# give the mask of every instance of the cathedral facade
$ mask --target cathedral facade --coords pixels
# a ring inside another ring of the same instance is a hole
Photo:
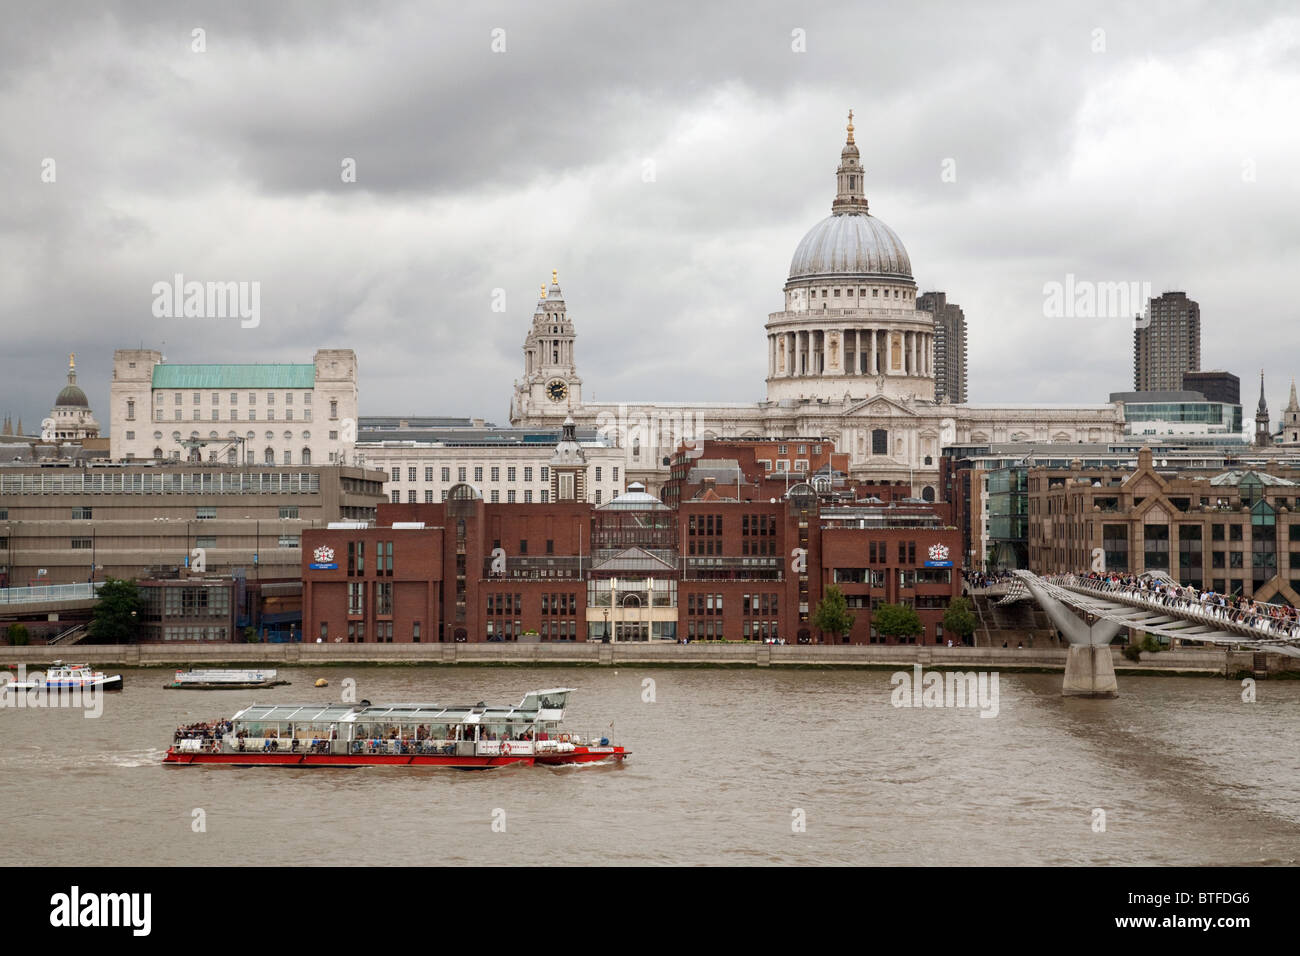
[[[783,291],[783,309],[767,316],[766,400],[758,403],[630,403],[584,401],[575,350],[576,332],[556,276],[542,290],[524,346],[524,376],[515,383],[509,418],[515,426],[557,428],[570,414],[581,428],[595,428],[625,451],[625,477],[657,491],[668,475],[666,460],[679,443],[715,439],[825,439],[849,456],[852,477],[910,483],[914,497],[940,498],[939,459],[942,447],[997,442],[1106,442],[1123,437],[1123,408],[1113,404],[1066,406],[952,404],[935,396],[935,316],[917,306],[918,289],[907,252],[897,233],[870,212],[850,114],[830,215],[813,226],[796,247]]]

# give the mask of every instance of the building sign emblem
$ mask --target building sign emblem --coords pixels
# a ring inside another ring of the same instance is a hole
[[[950,549],[945,545],[938,543],[931,545],[928,549],[928,559],[925,563],[925,567],[952,567],[953,563],[950,559]]]
[[[328,546],[322,545],[313,550],[313,555],[314,561],[309,564],[310,569],[317,570],[337,570],[337,563],[334,562],[335,552],[333,548]]]

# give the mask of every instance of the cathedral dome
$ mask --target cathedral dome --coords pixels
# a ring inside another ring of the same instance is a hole
[[[55,404],[55,408],[68,407],[89,408],[88,400],[84,392],[76,383],[75,356],[70,354],[67,380],[67,384],[58,394]]]
[[[901,241],[894,231],[879,219],[865,213],[845,213],[830,215],[811,228],[796,248],[789,271],[789,280],[842,276],[858,278],[876,277],[912,279],[910,259]]]
[[[836,173],[837,192],[831,215],[811,228],[796,248],[789,272],[789,281],[843,277],[857,279],[895,279],[912,280],[910,259],[900,239],[886,224],[869,214],[869,206],[865,193],[865,171],[860,162],[860,154],[854,140],[854,127],[850,110],[846,142],[841,153],[841,161]]]
[[[77,385],[68,385],[63,388],[58,395],[54,407],[76,407],[89,408],[88,400],[84,392]]]

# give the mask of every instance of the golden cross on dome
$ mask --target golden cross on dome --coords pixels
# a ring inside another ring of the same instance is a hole
[[[853,120],[853,110],[850,110],[848,114],[848,121],[847,130],[849,143],[853,143],[854,139],[853,135],[854,131]]]
[[[547,291],[545,283],[540,284],[540,297],[545,300]]]
[[[69,368],[75,368],[75,353],[70,353],[69,358]]]
[[[558,285],[558,270],[554,269],[552,271],[552,284]]]

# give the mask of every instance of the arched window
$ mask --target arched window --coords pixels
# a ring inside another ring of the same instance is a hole
[[[311,465],[311,451],[309,447],[304,447],[301,452],[301,464],[306,465]]]
[[[275,464],[275,459],[274,450],[268,446],[264,451],[264,464],[271,465]]]
[[[155,447],[153,451],[153,459],[161,459],[163,456],[162,449],[159,447]]]
[[[933,487],[927,486],[922,490],[922,498],[928,502],[933,502],[935,499],[935,492]]]

